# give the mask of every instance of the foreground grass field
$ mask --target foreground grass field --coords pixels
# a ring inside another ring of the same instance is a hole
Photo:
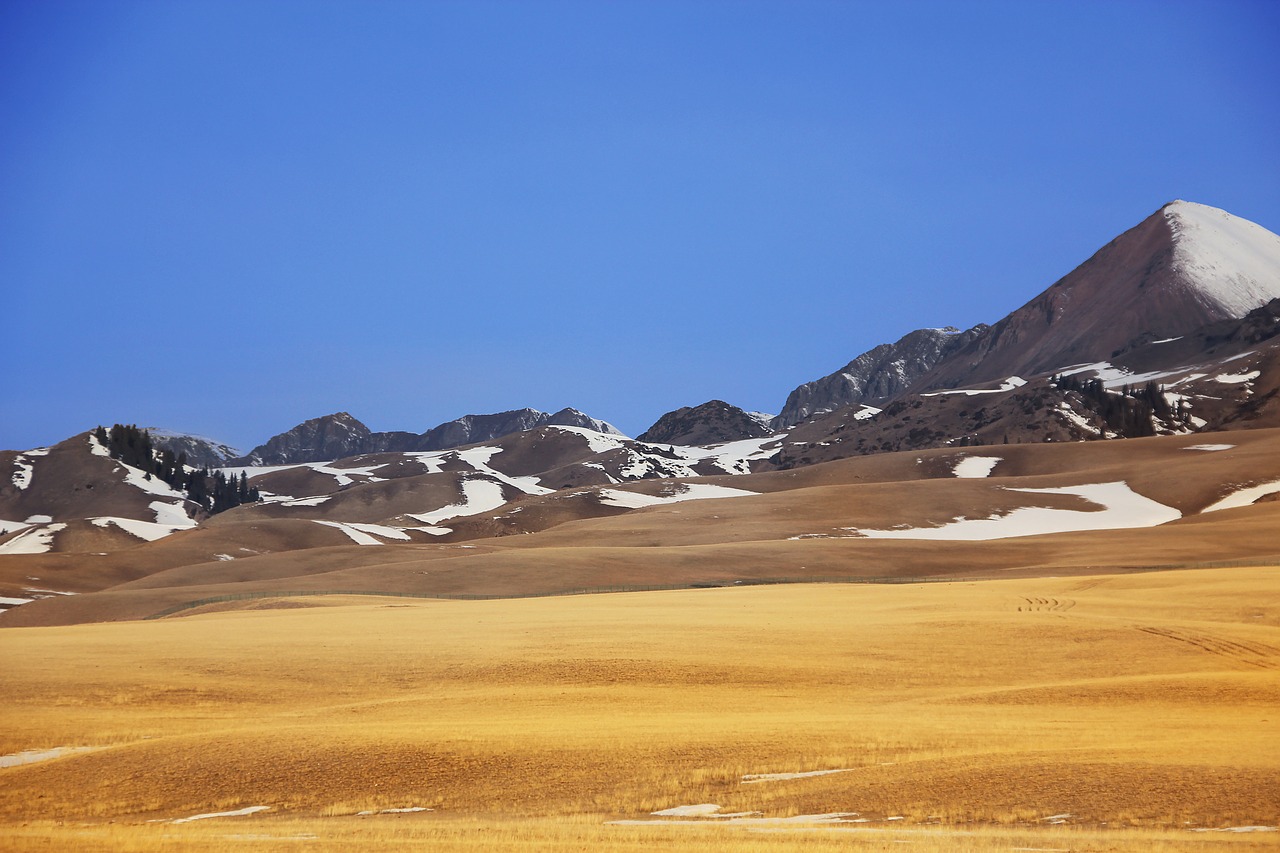
[[[462,849],[900,849],[904,840],[920,850],[1133,850],[1275,849],[1280,833],[1221,829],[1280,826],[1280,573],[1266,567],[1108,576],[883,586],[754,587],[487,602],[312,599],[246,602],[253,610],[196,613],[155,622],[1,630],[5,700],[0,712],[0,755],[61,747],[88,747],[50,760],[0,769],[0,849]],[[254,808],[258,813],[173,824],[174,819]]]

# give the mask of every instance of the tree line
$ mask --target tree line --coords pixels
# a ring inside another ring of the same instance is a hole
[[[1082,380],[1076,376],[1059,374],[1050,377],[1050,383],[1062,391],[1076,391],[1107,429],[1123,437],[1141,437],[1155,435],[1155,419],[1168,423],[1188,424],[1192,415],[1180,398],[1171,406],[1163,388],[1153,381],[1140,386],[1125,385],[1119,392],[1109,390],[1101,379],[1093,378]]]
[[[148,431],[133,425],[114,424],[109,430],[99,425],[93,432],[94,437],[109,453],[111,457],[131,467],[141,470],[149,477],[153,476],[177,490],[185,492],[188,499],[196,503],[211,514],[216,514],[243,504],[260,501],[259,489],[249,484],[246,473],[229,476],[218,470],[188,468],[186,452],[173,453],[169,448],[155,449]]]

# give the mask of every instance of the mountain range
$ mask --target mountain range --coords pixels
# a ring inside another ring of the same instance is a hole
[[[134,617],[219,590],[302,589],[326,575],[327,588],[506,593],[561,589],[601,572],[627,583],[669,582],[699,567],[718,577],[779,575],[858,564],[864,555],[898,554],[916,567],[941,565],[918,545],[869,545],[877,531],[947,529],[948,519],[1017,516],[1019,507],[1080,516],[1071,500],[1109,506],[1078,480],[1129,484],[1115,493],[1154,524],[1185,525],[1240,492],[1280,482],[1280,236],[1204,204],[1178,201],[1163,206],[1022,306],[988,326],[918,330],[856,356],[840,369],[794,388],[773,418],[716,400],[666,413],[636,440],[575,409],[468,415],[421,432],[374,432],[346,411],[307,420],[243,454],[215,440],[152,429],[152,446],[255,490],[261,498],[215,514],[145,466],[127,463],[90,430],[47,448],[0,452],[0,602],[23,607],[3,617],[8,625]],[[1246,556],[1268,547],[1267,516],[1258,509],[1215,551]],[[1046,546],[984,546],[982,559],[1014,569],[1055,560]],[[1198,539],[1171,534],[1141,546],[1173,560],[1195,557]],[[1189,470],[1195,481],[1163,483],[1140,463]],[[838,541],[844,562],[809,557],[814,539]],[[965,485],[974,458],[983,483]]]

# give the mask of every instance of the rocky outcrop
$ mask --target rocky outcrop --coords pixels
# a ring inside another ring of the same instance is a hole
[[[469,415],[440,425],[417,437],[412,447],[390,449],[429,451],[441,450],[489,440],[502,436],[550,425],[581,427],[603,433],[621,435],[620,431],[603,421],[592,418],[575,409],[567,408],[551,414],[528,408],[505,412],[482,415]]]
[[[651,427],[637,438],[640,442],[682,445],[705,445],[766,436],[771,434],[771,430],[744,410],[719,400],[713,400],[695,407],[685,407],[666,413]]]
[[[196,468],[215,468],[225,466],[232,460],[242,456],[242,451],[212,439],[163,429],[148,428],[153,447],[157,450],[166,449],[172,452],[176,457],[182,454],[186,455],[186,464]]]
[[[262,466],[333,460],[365,452],[370,443],[371,432],[365,425],[346,412],[341,412],[308,420],[288,431],[277,435],[264,444],[253,449],[245,456],[232,461],[233,464]]]
[[[837,372],[798,387],[791,392],[782,410],[772,423],[773,429],[785,429],[816,415],[848,406],[865,405],[880,406],[908,390],[917,379],[972,341],[988,327],[982,324],[962,333],[957,328],[922,329],[911,332],[892,344],[882,344],[860,355]]]

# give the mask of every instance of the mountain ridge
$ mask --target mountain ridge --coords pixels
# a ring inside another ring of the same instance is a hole
[[[525,408],[490,414],[463,416],[436,426],[420,434],[405,432],[373,432],[364,424],[345,411],[310,419],[273,437],[242,456],[224,460],[227,466],[257,466],[329,461],[368,453],[436,451],[493,439],[505,435],[551,425],[580,427],[607,434],[623,434],[611,425],[572,408],[566,408],[554,413]]]

